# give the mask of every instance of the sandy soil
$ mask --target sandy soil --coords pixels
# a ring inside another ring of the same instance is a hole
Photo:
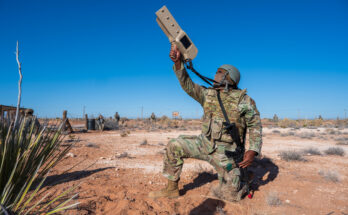
[[[232,203],[215,200],[209,197],[210,188],[218,183],[216,172],[207,163],[192,159],[186,159],[180,184],[180,197],[176,199],[170,199],[162,198],[154,200],[147,197],[148,192],[164,187],[166,180],[161,176],[163,150],[168,140],[182,134],[195,135],[201,133],[197,131],[131,131],[127,137],[121,137],[119,131],[92,132],[73,135],[81,140],[75,144],[70,153],[51,173],[47,180],[51,184],[50,188],[58,192],[65,190],[77,184],[78,200],[81,204],[75,208],[63,214],[210,214],[337,214],[348,214],[348,172],[347,168],[348,160],[348,146],[341,146],[346,152],[346,156],[320,155],[305,155],[306,162],[296,161],[288,162],[281,160],[278,154],[283,150],[301,150],[309,147],[313,147],[323,151],[332,146],[336,146],[336,141],[339,137],[348,138],[348,130],[337,130],[331,133],[326,129],[299,129],[295,130],[276,128],[270,129],[264,128],[264,135],[263,155],[271,159],[268,163],[266,158],[253,165],[251,169],[256,175],[253,185],[256,190],[252,199],[246,198],[238,203]],[[339,182],[333,182],[322,177],[318,171],[335,171],[338,175]],[[278,196],[280,201],[276,201],[272,196]],[[147,144],[141,144],[146,139]]]

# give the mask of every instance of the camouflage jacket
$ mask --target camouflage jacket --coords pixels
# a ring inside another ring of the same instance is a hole
[[[258,153],[260,153],[262,145],[262,129],[259,111],[258,111],[254,100],[246,94],[246,90],[234,89],[230,89],[229,92],[220,92],[221,100],[231,123],[235,123],[235,128],[238,133],[236,136],[240,138],[240,143],[244,148],[245,142],[246,132],[249,132],[249,149]],[[202,133],[210,139],[220,143],[227,143],[237,145],[236,141],[231,136],[223,127],[223,123],[225,120],[217,98],[217,90],[210,88],[206,88],[194,83],[189,76],[182,63],[181,69],[177,71],[174,64],[174,71],[184,91],[201,104],[204,110],[204,114],[202,126]]]

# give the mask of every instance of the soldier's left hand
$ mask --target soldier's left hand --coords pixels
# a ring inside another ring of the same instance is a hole
[[[239,163],[239,167],[244,168],[245,168],[251,165],[253,161],[255,156],[256,156],[256,152],[254,151],[249,150],[244,154],[243,161]]]

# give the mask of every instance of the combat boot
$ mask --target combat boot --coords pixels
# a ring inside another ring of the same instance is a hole
[[[174,181],[168,180],[168,182],[167,187],[159,191],[154,191],[150,192],[148,196],[151,198],[157,198],[161,197],[174,198],[179,197],[178,181]]]

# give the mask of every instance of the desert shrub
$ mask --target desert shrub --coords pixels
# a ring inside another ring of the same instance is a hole
[[[122,137],[127,137],[129,133],[128,132],[130,131],[122,131],[120,135]]]
[[[335,144],[337,145],[348,145],[348,141],[340,141]]]
[[[303,153],[313,155],[321,155],[321,152],[316,148],[311,147],[306,149],[305,150],[304,148]]]
[[[142,145],[147,145],[148,143],[147,139],[145,139],[139,144]]]
[[[284,118],[284,119],[279,121],[278,124],[279,127],[284,128],[295,127],[297,126],[297,122],[293,120],[287,119],[289,118]]]
[[[318,172],[320,176],[322,176],[325,180],[333,182],[335,182],[335,183],[340,181],[339,176],[339,174],[335,171],[329,171],[331,170],[325,171],[321,170]]]
[[[290,150],[288,151],[284,151],[280,152],[279,156],[280,156],[282,160],[289,161],[307,161],[303,158],[302,153],[294,151],[290,151]]]
[[[290,131],[290,132],[285,133],[281,133],[282,138],[283,137],[290,136],[294,136],[295,134],[295,133]]]
[[[86,147],[96,148],[100,148],[99,147],[96,143],[88,142],[86,145]]]
[[[124,152],[119,155],[115,157],[119,158],[131,158],[131,156],[126,152]]]
[[[344,156],[345,152],[342,148],[338,147],[332,147],[328,148],[328,149],[324,151],[327,155],[333,155]]]
[[[322,126],[323,124],[323,120],[321,119],[316,119],[312,120],[309,120],[308,123],[309,128],[310,127],[314,127],[316,129],[318,127]]]
[[[316,136],[315,135],[313,132],[303,132],[305,133],[300,133],[299,136],[300,138],[307,139],[311,139]]]
[[[267,194],[266,200],[267,204],[271,206],[278,206],[282,205],[282,202],[279,197],[277,192],[271,192]]]
[[[278,130],[273,130],[272,133],[277,134],[282,133]]]
[[[49,171],[61,160],[63,159],[71,148],[73,144],[67,144],[63,147],[61,143],[64,136],[61,135],[62,131],[62,123],[56,131],[51,130],[46,127],[36,127],[35,120],[23,119],[19,126],[14,126],[3,121],[0,121],[0,156],[2,160],[0,166],[0,187],[2,212],[6,214],[47,214],[56,213],[79,204],[77,203],[66,206],[76,195],[66,198],[69,193],[77,187],[72,187],[60,194],[52,200],[46,195],[38,201],[39,190],[40,191]]]
[[[337,132],[333,129],[329,128],[330,129],[326,129],[326,132],[331,135],[337,134],[335,133]]]
[[[294,136],[295,134],[296,133],[291,131],[287,133],[289,136]]]

